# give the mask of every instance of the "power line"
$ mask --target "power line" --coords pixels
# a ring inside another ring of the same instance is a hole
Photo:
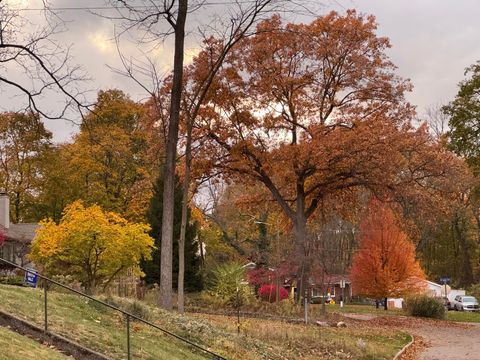
[[[130,10],[139,10],[158,9],[160,8],[152,5],[148,6],[133,6],[129,7],[123,6],[87,6],[65,7],[59,7],[37,8],[31,8],[11,9],[17,11],[41,11],[45,10],[60,11],[77,11],[100,10],[115,10],[119,9]],[[203,6],[230,5],[236,5],[253,4],[259,2],[255,0],[245,0],[243,1],[224,1],[206,2],[200,5]]]

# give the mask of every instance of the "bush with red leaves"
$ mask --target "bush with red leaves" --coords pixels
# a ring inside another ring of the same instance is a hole
[[[275,302],[276,298],[276,285],[268,284],[266,284],[261,286],[258,293],[260,298],[265,301],[274,302]],[[282,287],[281,286],[279,290],[280,300],[283,300],[288,299],[289,295],[288,291],[284,288]]]
[[[258,268],[248,271],[247,275],[249,284],[254,286],[259,287],[264,284],[270,282],[274,279],[275,274],[272,270],[265,268]]]

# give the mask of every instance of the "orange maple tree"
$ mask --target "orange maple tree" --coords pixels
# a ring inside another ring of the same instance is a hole
[[[370,202],[365,216],[360,225],[360,249],[355,253],[350,273],[353,289],[356,294],[364,295],[375,298],[401,297],[425,291],[425,274],[416,258],[414,245],[398,225],[398,220],[393,212],[389,207],[375,199]]]
[[[201,148],[203,160],[196,163],[222,173],[225,179],[246,184],[263,184],[276,204],[291,222],[298,268],[299,294],[303,294],[302,286],[311,272],[311,264],[308,259],[310,246],[307,234],[307,223],[313,216],[324,205],[358,198],[358,192],[366,190],[395,198],[400,194],[410,195],[426,189],[446,191],[444,179],[454,178],[460,166],[456,158],[430,137],[425,127],[415,128],[409,123],[414,114],[413,107],[405,101],[404,93],[412,87],[409,82],[400,78],[394,73],[395,68],[384,52],[390,46],[387,38],[376,37],[376,24],[373,16],[360,15],[349,10],[344,17],[334,12],[316,19],[309,24],[284,24],[277,15],[259,24],[256,35],[243,40],[228,56],[214,81],[198,122],[198,129],[207,140]]]

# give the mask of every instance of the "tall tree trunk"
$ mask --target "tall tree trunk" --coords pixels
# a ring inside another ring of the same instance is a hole
[[[172,295],[173,249],[174,195],[175,166],[177,150],[181,98],[182,94],[183,67],[184,55],[185,25],[188,7],[188,0],[179,0],[178,13],[175,26],[175,43],[174,64],[171,97],[170,111],[165,166],[163,199],[162,234],[161,253],[160,286],[160,305],[163,309],[172,310]]]
[[[296,219],[294,223],[294,229],[295,255],[298,261],[299,266],[297,270],[297,302],[300,302],[305,291],[308,286],[309,268],[309,264],[307,263],[306,250],[306,219],[303,212],[299,213],[297,208],[297,215]]]
[[[15,197],[15,218],[14,222],[17,223],[21,222],[20,221],[20,210],[21,198],[21,194],[20,192],[16,192]]]
[[[184,313],[184,285],[185,263],[185,242],[187,221],[190,178],[190,173],[192,156],[191,151],[193,121],[194,119],[190,119],[187,124],[187,139],[185,152],[185,169],[182,200],[181,223],[180,236],[178,240],[178,254],[179,258],[178,283],[178,297],[177,304],[179,313]]]
[[[199,243],[200,259],[201,264],[200,265],[202,269],[204,266],[205,261],[205,257],[203,245],[203,241],[199,235],[198,239]]]

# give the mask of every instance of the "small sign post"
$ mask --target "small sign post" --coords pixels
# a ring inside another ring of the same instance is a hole
[[[29,286],[35,288],[37,287],[38,277],[37,271],[33,269],[27,269],[26,273],[25,271],[24,283]]]
[[[305,290],[304,303],[304,319],[306,326],[308,323],[308,289]]]
[[[346,283],[346,281],[344,280],[340,280],[340,287],[342,290],[341,300],[340,303],[340,307],[343,307],[344,301],[344,291]]]
[[[451,283],[450,282],[450,278],[448,277],[441,277],[440,279],[440,283],[444,285],[445,287],[445,297],[447,297],[448,299],[447,292],[447,284]]]

